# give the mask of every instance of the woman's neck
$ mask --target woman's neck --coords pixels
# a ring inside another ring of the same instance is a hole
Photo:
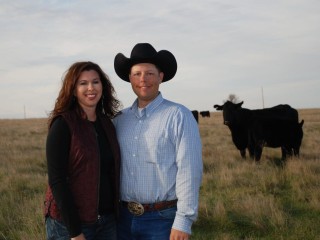
[[[96,109],[94,108],[84,108],[83,111],[84,111],[86,115],[88,120],[93,122],[96,121]]]

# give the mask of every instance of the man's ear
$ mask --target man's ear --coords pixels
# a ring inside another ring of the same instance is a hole
[[[164,75],[163,71],[162,73],[161,71],[159,74],[159,77],[161,81],[160,83],[162,83]]]

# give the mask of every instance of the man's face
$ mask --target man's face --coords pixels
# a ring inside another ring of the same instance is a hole
[[[159,90],[159,86],[163,79],[163,73],[159,71],[157,67],[153,64],[149,63],[140,63],[132,66],[129,76],[133,91],[134,91],[138,98],[139,107],[144,107],[150,103],[154,99],[157,97]]]

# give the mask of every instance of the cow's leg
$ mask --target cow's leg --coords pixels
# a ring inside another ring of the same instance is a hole
[[[294,156],[299,157],[299,151],[300,153],[299,148],[294,148],[293,150]]]
[[[287,149],[286,148],[282,146],[281,148],[282,156],[281,160],[283,161],[286,160]]]
[[[255,151],[254,147],[250,146],[248,146],[248,149],[251,160],[252,159],[256,158],[255,157]]]
[[[290,149],[286,149],[287,151],[286,152],[287,156],[292,157],[293,157],[293,150],[291,147]]]
[[[255,157],[255,161],[258,162],[259,162],[261,158],[262,152],[263,147],[259,145],[257,145],[254,152]]]
[[[241,149],[240,152],[242,158],[245,159],[246,157],[246,150],[245,149]]]
[[[249,131],[248,134],[248,142],[247,146],[249,153],[251,159],[254,160],[259,161],[260,159],[262,150],[261,149],[258,140],[257,142],[252,131]]]
[[[290,145],[286,145],[288,146],[285,146],[286,156],[292,157],[293,155],[293,149]]]

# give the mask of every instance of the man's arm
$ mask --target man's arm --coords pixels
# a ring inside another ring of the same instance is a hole
[[[176,194],[178,199],[176,216],[172,228],[176,230],[181,231],[187,234],[191,234],[191,226],[196,219],[198,214],[198,207],[199,191],[201,183],[203,166],[202,161],[202,145],[198,126],[190,111],[186,110],[180,112],[176,118],[177,140],[176,138],[177,150],[177,156],[176,161],[178,169],[176,179]]]

